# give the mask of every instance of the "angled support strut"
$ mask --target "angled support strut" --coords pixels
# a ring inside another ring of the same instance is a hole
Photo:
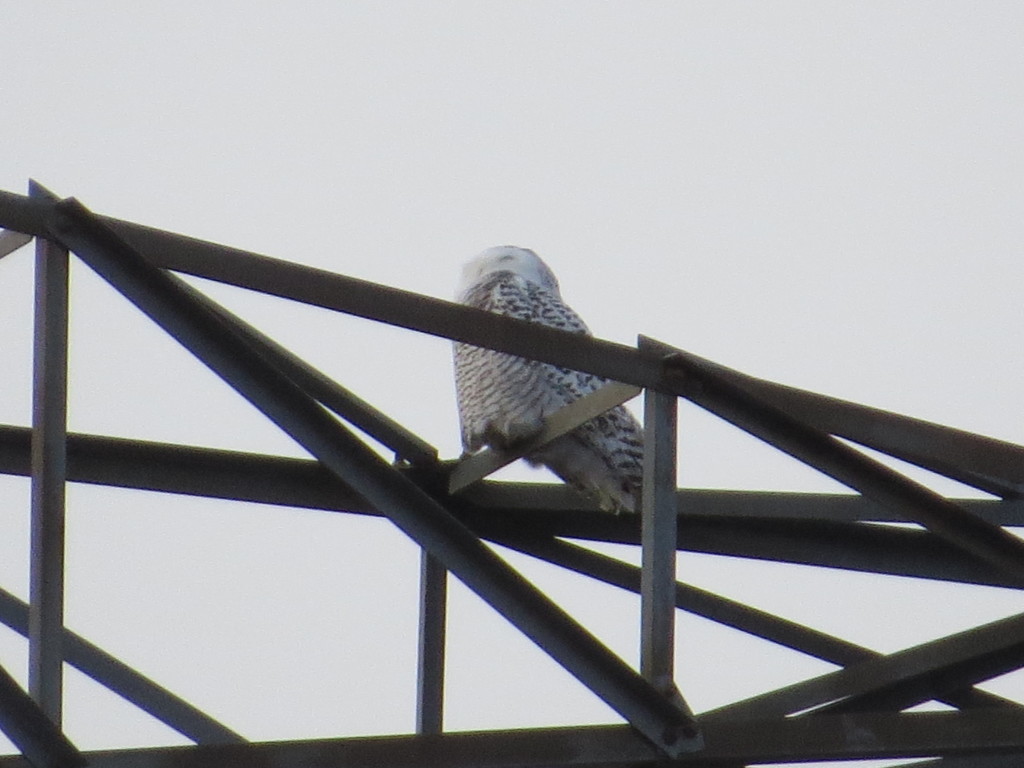
[[[151,264],[75,200],[67,200],[53,206],[47,224],[50,234],[76,252],[83,260],[263,412],[342,480],[388,515],[394,523],[626,719],[669,757],[696,749],[697,724],[511,568],[424,491],[385,462],[333,418],[321,406],[260,355],[216,313],[191,298],[178,279]]]

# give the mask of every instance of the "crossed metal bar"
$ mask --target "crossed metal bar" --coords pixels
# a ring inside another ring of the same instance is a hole
[[[246,742],[243,737],[82,637],[64,628],[62,642],[65,661],[82,672],[188,738],[200,744]],[[29,605],[4,590],[0,590],[0,622],[24,636],[29,635]]]
[[[1007,496],[1024,486],[1024,448],[903,417],[895,430],[892,423],[878,435],[879,412],[757,381],[678,350],[676,373],[667,378],[662,356],[593,338],[582,337],[532,323],[250,253],[123,222],[108,220],[112,228],[159,266],[476,345],[687,397],[698,394],[690,384],[704,382],[746,413],[774,405],[778,418],[769,432],[780,428],[788,445],[810,459],[820,447],[838,466],[813,465],[829,474],[840,470],[844,482],[870,497],[899,506],[957,546],[972,550],[1016,579],[1024,578],[1024,543],[993,527],[979,526],[969,514],[950,509],[940,499],[924,498],[910,482],[860,454],[843,452],[843,444],[821,437],[830,433],[904,457],[931,469],[949,465],[975,468],[964,479],[980,486],[998,484]],[[52,203],[0,192],[1,225],[44,236]],[[791,415],[793,407],[803,408],[804,423]],[[823,414],[835,423],[822,425]],[[979,467],[980,456],[988,463]]]
[[[850,667],[871,660],[883,658],[883,654],[683,583],[676,582],[674,586],[673,599],[675,607],[803,653],[845,667]],[[515,550],[633,592],[640,592],[642,578],[641,569],[617,559],[554,537],[530,536],[521,534],[499,537],[500,543]],[[933,691],[932,698],[958,708],[985,707],[1022,707],[1016,702],[978,689],[960,689],[951,683],[942,690]],[[768,713],[758,710],[760,716]]]
[[[676,349],[666,374],[676,392],[871,499],[897,511],[909,520],[917,522],[951,544],[998,568],[1020,586],[1024,586],[1024,542],[1002,529],[972,516],[947,499],[859,452],[828,434],[808,425],[744,387],[741,381],[729,379],[702,360]]]
[[[87,764],[83,757],[37,703],[18,684],[4,668],[0,667],[0,728],[18,748],[29,762],[38,768],[78,768]]]
[[[948,666],[948,646],[958,646],[963,657],[970,658],[978,647],[978,655],[986,659],[995,651],[1010,649],[1019,654],[1020,643],[1019,616],[962,635],[942,639],[888,658],[796,625],[782,628],[796,639],[787,645],[842,663],[854,664],[846,675],[852,684],[845,688],[816,679],[752,701],[754,707],[742,718],[753,724],[774,722],[765,718],[778,706],[772,702],[781,701],[786,711],[831,700],[837,696],[851,698],[858,691],[897,680],[912,681],[930,670]],[[779,618],[762,615],[707,593],[680,585],[679,606],[721,620],[723,611],[734,613],[734,620],[728,623],[776,640],[779,633],[756,627],[759,623],[778,624]],[[982,698],[970,703],[961,696],[940,698],[958,706],[1003,707],[1020,708],[1017,704],[979,693]],[[507,540],[502,543],[569,567],[574,567],[572,558],[554,556],[544,547],[531,546],[519,547],[516,542]],[[553,539],[551,544],[558,548],[583,551],[591,559],[610,561],[614,560]],[[637,589],[640,577],[635,567],[619,563],[619,575],[624,572]],[[879,672],[872,673],[856,663],[868,659],[879,659]],[[918,669],[912,675],[906,672],[903,656],[917,657]],[[804,643],[808,637],[812,644],[832,648],[831,657],[811,650]],[[712,735],[716,721],[730,722],[734,719],[723,709],[718,717],[710,716]],[[610,579],[597,568],[576,569],[614,583],[616,578]],[[957,689],[962,681],[947,681],[946,685]],[[167,759],[182,757],[179,753],[171,753]],[[803,698],[794,698],[794,690]]]
[[[964,568],[979,573],[995,568],[1002,576],[980,582],[1019,586],[1024,572],[1019,544],[994,525],[920,489],[902,477],[879,470],[877,465],[859,454],[851,456],[836,450],[827,437],[822,442],[822,431],[844,436],[867,445],[885,444],[889,453],[1012,498],[1022,489],[1021,448],[941,427],[782,387],[750,378],[679,351],[649,345],[647,355],[596,340],[582,340],[581,349],[571,349],[542,329],[534,327],[516,330],[518,340],[500,341],[483,345],[515,353],[518,345],[528,344],[531,331],[539,331],[537,339],[549,342],[546,347],[533,347],[525,355],[604,375],[613,370],[621,371],[630,355],[634,356],[632,374],[618,377],[626,381],[643,380],[642,385],[665,391],[667,400],[675,401],[675,395],[685,396],[834,476],[841,475],[844,482],[903,515],[909,509],[912,516],[949,543],[947,549],[963,551]],[[870,680],[862,694],[849,696],[841,702],[810,704],[821,708],[862,708],[866,706],[908,706],[904,702],[929,699],[940,689],[944,692],[951,690],[964,706],[972,706],[972,701],[993,702],[977,690],[956,695],[958,688],[1020,666],[1019,649],[1013,642],[1014,625],[1009,635],[992,628],[984,637],[998,636],[990,654],[965,652],[961,662],[951,664],[948,646],[950,640],[936,651],[935,663],[954,679],[942,684],[936,683],[932,670],[927,669],[911,681],[886,682],[877,678]],[[275,395],[281,395],[280,382],[251,380],[266,358],[272,359],[271,372],[292,366],[287,382],[294,383],[294,377],[311,374],[295,359],[289,359],[285,350],[277,349],[256,331],[233,323],[185,288],[157,313],[172,324],[182,319],[173,316],[183,306],[204,306],[217,322],[199,325],[212,336],[203,341],[209,345],[197,354],[209,364],[231,366],[221,342],[244,346],[252,356],[253,368],[227,372],[226,378],[233,377],[237,388],[270,395],[267,405],[271,411],[282,405],[285,416],[293,419],[290,432],[302,431],[302,421],[314,411],[302,408],[289,410],[290,403],[275,402]],[[15,205],[23,225],[42,226],[42,233],[71,245],[79,237],[76,252],[95,267],[89,256],[102,262],[108,251],[124,246],[105,239],[108,235],[92,216],[72,203],[38,205],[39,200],[29,200],[27,205]],[[194,255],[184,255],[183,247],[188,244],[232,254],[239,259],[226,258],[227,274],[238,267],[241,259],[251,255],[123,223],[114,224],[127,232],[126,236],[149,242],[163,256],[194,264]],[[433,318],[424,322],[407,313],[407,300],[414,295],[356,281],[355,298],[348,296],[344,300],[364,309],[353,313],[369,317],[378,311],[366,308],[365,297],[383,289],[396,303],[382,311],[404,316],[406,326],[429,332],[441,332],[449,320]],[[137,303],[166,300],[167,286],[153,280],[153,274],[169,277],[155,269],[124,272],[123,265],[106,262],[104,267],[114,272],[104,275],[127,294],[135,290]],[[269,276],[299,275],[282,262],[256,257],[259,264],[248,281],[258,283]],[[396,455],[426,463],[435,456],[414,441],[405,443],[405,450],[396,450]],[[500,336],[506,319],[489,316],[483,323],[481,337],[496,333]],[[439,729],[439,709],[418,719],[418,727],[423,733]],[[309,292],[309,285],[284,280],[278,283],[281,294]],[[18,239],[0,235],[0,256],[17,246]],[[963,461],[964,453],[984,456],[986,461]],[[666,350],[675,357],[668,367],[660,361]],[[930,534],[902,530],[924,542]],[[453,338],[474,343],[473,338],[442,332]],[[369,414],[370,435],[374,421],[372,409],[366,408],[363,413]],[[10,201],[2,198],[9,193],[0,193],[0,212]],[[416,296],[418,306],[437,301]],[[99,249],[88,255],[80,252],[98,243]],[[310,376],[304,383],[309,386],[323,386]],[[311,437],[315,443],[323,437],[314,427]],[[0,464],[3,460],[3,435],[0,429]],[[351,402],[346,392],[341,390],[340,402]],[[679,585],[673,585],[673,605],[678,597]],[[688,532],[684,525],[678,536],[684,540]],[[469,336],[475,336],[480,325],[468,330]],[[650,739],[668,753],[672,752],[655,739]],[[73,437],[65,443],[70,451],[75,442]],[[366,496],[371,505],[378,506],[372,496]],[[54,217],[48,226],[45,221],[47,214]],[[212,271],[222,270],[225,264],[218,264]],[[355,487],[357,493],[365,496],[363,488]],[[315,396],[322,402],[331,395]],[[581,365],[571,364],[568,360],[583,361]],[[435,575],[440,561],[433,562]],[[488,327],[491,317],[499,321]],[[454,308],[456,315],[467,308]],[[676,706],[674,713],[687,713]],[[890,427],[879,431],[879,423]],[[121,255],[132,253],[129,249],[123,249]],[[184,296],[185,304],[175,303]],[[893,419],[902,420],[895,428]],[[344,472],[338,472],[343,478],[350,479]],[[814,531],[812,524],[804,531]],[[672,495],[673,508],[677,498]],[[126,292],[122,286],[132,286]],[[5,219],[0,224],[10,225]],[[466,494],[472,497],[472,488]]]
[[[557,330],[346,276],[107,217],[100,217],[153,263],[169,269],[414,330],[547,362],[642,387],[659,386],[662,369],[660,356],[639,353],[634,348],[597,339],[561,333]],[[1009,443],[757,379],[707,361],[702,361],[724,377],[741,379],[744,387],[820,429],[952,477],[970,468],[961,481],[984,489],[990,483],[996,495],[1011,496],[1024,487],[1024,448]],[[25,234],[45,236],[49,203],[0,190],[0,225]]]
[[[314,461],[266,457],[212,449],[184,449],[141,441],[71,435],[69,441],[69,480],[116,485],[144,489],[227,497],[239,489],[252,487],[259,478],[273,478],[248,499],[253,501],[358,512],[381,514],[365,506],[340,483],[332,482]],[[560,524],[560,514],[553,505],[532,516],[511,510],[520,495],[515,485],[503,484],[485,494],[494,509],[459,514],[460,519],[485,536],[509,545],[518,536],[535,543],[558,535],[635,544],[635,531],[620,524],[621,536],[594,535],[600,524],[609,522],[597,513],[574,509],[566,517],[583,522],[574,527]],[[741,510],[750,502],[745,494],[726,493],[722,503],[705,508],[707,494],[698,492],[680,492],[681,505],[688,510],[682,519],[698,517],[682,530],[680,548],[690,549],[694,538],[704,538],[698,518],[725,523],[730,539],[745,535],[742,525],[751,525],[753,520],[735,517],[721,507],[734,495]],[[0,432],[0,471],[28,475],[28,435],[25,429],[6,428]],[[864,541],[865,549],[892,548],[893,558],[906,557],[907,537],[928,538],[928,534],[886,527],[859,527],[871,534]],[[837,537],[851,546],[849,523],[839,529],[825,521],[822,537],[808,541],[809,550]],[[771,535],[775,521],[767,520],[749,530],[750,540],[762,540]],[[799,649],[838,664],[852,663],[859,658],[818,652],[812,646]],[[743,630],[780,642],[783,635],[742,625]],[[751,555],[740,548],[704,548],[700,550],[722,554]],[[559,541],[563,554],[557,564],[571,568],[573,560],[564,555],[572,545]],[[531,486],[528,492],[556,498],[566,494],[542,492],[543,486]],[[720,609],[706,608],[700,614],[723,621]],[[810,494],[810,500],[824,505],[834,496]],[[954,551],[940,551],[935,560],[935,569]],[[785,500],[799,501],[803,495],[781,494]],[[795,538],[791,535],[779,544],[791,547]],[[681,609],[696,610],[695,604],[680,605]],[[592,563],[598,553],[585,550]]]
[[[72,249],[85,262],[251,402],[330,470],[365,498],[378,506],[393,522],[596,693],[664,752],[672,757],[697,747],[696,724],[688,711],[662,695],[501,560],[427,494],[381,460],[324,411],[321,406],[253,348],[253,338],[243,336],[190,293],[177,278],[152,265],[76,201],[68,200],[54,204],[47,226],[51,236]]]

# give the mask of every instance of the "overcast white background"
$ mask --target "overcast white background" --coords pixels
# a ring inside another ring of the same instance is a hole
[[[461,263],[488,246],[511,243],[535,249],[559,275],[565,297],[601,337],[629,344],[642,332],[752,374],[1022,443],[1021,299],[1024,240],[1024,6],[1014,2],[270,3],[0,2],[0,189],[22,193],[30,176],[99,212],[442,298],[451,297]],[[75,486],[68,492],[67,625],[254,740],[409,732],[413,726],[417,550],[384,520]],[[77,431],[302,456],[302,451],[78,263],[72,276],[70,427]],[[1020,597],[1005,592],[683,554],[682,578],[886,652],[1019,611]],[[210,293],[453,457],[459,450],[449,346],[446,341],[214,286]],[[616,716],[457,585],[451,605],[447,728],[478,729],[616,721]],[[679,685],[697,712],[826,670],[831,667],[682,615],[679,630]],[[680,480],[687,487],[839,491],[839,487],[685,405],[681,413]],[[30,415],[31,249],[0,260],[0,423],[28,424]],[[85,749],[184,743],[182,738],[71,671],[67,678],[66,730]],[[519,558],[514,560],[622,656],[636,658],[636,600]],[[27,598],[28,482],[0,477],[0,584]],[[26,650],[18,635],[0,629],[0,662],[23,680]],[[985,687],[1019,698],[1024,679],[1012,674]],[[544,473],[515,467],[504,478],[550,480]]]

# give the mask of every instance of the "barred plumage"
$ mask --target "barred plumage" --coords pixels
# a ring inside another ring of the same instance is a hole
[[[505,447],[535,436],[543,426],[543,419],[570,402],[608,383],[600,377],[457,342],[454,351],[456,385],[464,450],[471,453],[486,446]],[[604,509],[636,512],[642,478],[642,429],[627,409],[620,405],[525,457],[532,465],[545,465],[568,484],[597,498]],[[545,263],[531,250],[507,246],[487,250],[465,265],[458,297],[460,303],[589,336],[588,328],[574,311],[562,301],[557,280]]]

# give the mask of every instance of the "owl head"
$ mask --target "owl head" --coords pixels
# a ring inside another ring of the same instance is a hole
[[[464,265],[457,295],[461,297],[470,289],[492,274],[503,272],[509,272],[548,291],[556,296],[560,296],[558,281],[551,270],[532,250],[511,246],[499,246],[486,249]]]

